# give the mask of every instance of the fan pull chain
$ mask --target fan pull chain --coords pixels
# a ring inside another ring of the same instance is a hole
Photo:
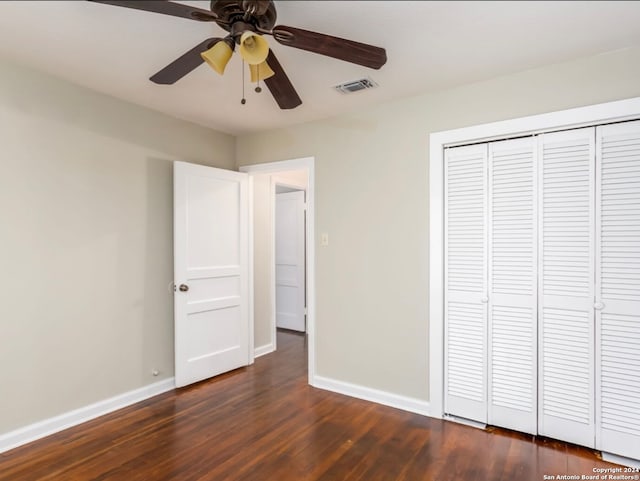
[[[245,91],[245,68],[244,61],[242,61],[242,96],[241,103],[242,105],[246,104]]]
[[[262,89],[260,86],[260,65],[257,65],[257,85],[255,88],[255,92],[259,93],[263,90]]]

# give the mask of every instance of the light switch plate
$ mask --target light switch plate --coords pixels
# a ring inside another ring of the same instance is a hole
[[[328,246],[329,244],[329,238],[328,233],[322,233],[321,236],[321,243],[320,241],[321,246]]]

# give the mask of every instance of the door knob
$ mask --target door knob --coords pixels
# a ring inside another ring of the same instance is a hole
[[[604,308],[604,304],[601,302],[596,302],[593,307],[597,310],[602,310]]]
[[[483,303],[487,303],[489,300],[488,296],[485,296],[481,298],[481,302]]]
[[[179,287],[179,290],[182,292],[187,292],[189,290],[189,286],[185,284],[181,284]]]

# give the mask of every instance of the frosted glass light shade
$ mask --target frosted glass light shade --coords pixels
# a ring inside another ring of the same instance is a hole
[[[232,55],[233,51],[231,47],[224,41],[218,41],[215,45],[208,50],[202,53],[201,56],[208,65],[219,74],[223,75],[225,69],[228,62]]]
[[[249,64],[250,73],[251,77],[251,82],[254,83],[259,81],[257,80],[263,80],[271,77],[276,74],[269,66],[266,61],[265,61],[260,64],[256,65]]]
[[[250,65],[257,65],[263,63],[267,58],[269,51],[269,46],[267,41],[262,36],[251,31],[245,31],[241,37],[239,51],[243,59]]]

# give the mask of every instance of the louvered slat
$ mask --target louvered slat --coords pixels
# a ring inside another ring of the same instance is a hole
[[[590,167],[592,163],[593,148],[589,138],[585,136],[574,140],[553,142],[553,134],[545,136],[542,150],[543,166],[541,179],[543,194],[542,210],[544,214],[542,218],[542,255],[548,261],[544,263],[542,271],[543,294],[563,296],[567,295],[582,296],[589,295],[590,263],[590,206],[593,186],[590,181]],[[566,266],[561,270],[554,269],[554,259],[567,258],[582,261],[570,266]],[[563,195],[567,190],[573,193],[570,201]]]
[[[448,319],[449,323],[448,350],[449,354],[448,373],[448,394],[482,403],[484,394],[483,379],[484,379],[482,358],[484,350],[483,342],[484,338],[483,330],[484,326],[482,322],[483,314],[483,306],[478,304],[465,304],[450,302]]]
[[[572,314],[565,310],[546,308],[542,310],[544,315],[543,338],[543,355],[546,362],[543,369],[543,390],[545,394],[542,408],[545,413],[563,417],[567,416],[584,424],[588,424],[590,420],[590,400],[591,384],[590,361],[592,354],[587,345],[591,330],[589,324],[589,317],[586,313],[576,312]],[[573,381],[574,390],[565,389],[566,384]],[[581,394],[580,399],[575,395],[576,391]],[[570,344],[566,340],[572,340],[574,345]],[[573,323],[567,322],[568,317]]]
[[[480,301],[486,293],[486,167],[487,145],[448,148],[445,157],[445,380],[445,413],[486,423],[486,305]]]
[[[601,317],[600,377],[599,390],[601,390],[599,412],[601,427],[606,437],[618,437],[622,433],[626,455],[632,457],[638,457],[638,452],[632,450],[633,443],[628,443],[628,435],[636,438],[636,446],[640,440],[640,315],[629,316],[603,313]],[[620,451],[620,447],[610,442],[599,448],[609,451]],[[623,329],[620,321],[625,322]]]
[[[491,373],[491,402],[493,408],[500,407],[520,411],[520,419],[531,413],[535,419],[534,387],[535,383],[532,374],[532,368],[536,354],[532,346],[534,327],[532,323],[532,314],[530,308],[519,308],[494,306],[491,315],[493,329],[491,339],[492,352]],[[499,416],[495,416],[488,421],[492,424],[507,427],[505,421]],[[508,330],[511,335],[505,335]]]
[[[597,395],[596,400],[599,423],[597,434],[597,448],[620,455],[640,459],[640,121],[636,121],[597,127],[596,199],[598,210],[596,229],[596,300],[603,308],[596,311],[597,341]]]
[[[536,433],[536,367],[537,363],[536,338],[536,294],[537,290],[536,279],[536,183],[535,143],[533,137],[489,143],[488,163],[489,221],[489,331],[488,418],[490,424],[532,433]]]
[[[637,122],[599,128],[599,177],[601,210],[598,229],[600,236],[599,248],[601,257],[608,260],[618,259],[622,261],[636,259],[640,260],[640,127],[635,133],[633,127]],[[625,272],[614,268],[610,262],[603,262],[600,269],[602,295],[609,300],[624,300],[640,303],[640,269],[629,269]],[[618,160],[623,149],[629,161],[621,164]]]
[[[594,190],[595,128],[577,130],[540,135],[538,139],[539,183],[539,306],[539,359],[538,410],[540,434],[592,447],[595,443],[593,298],[594,292],[594,249],[592,235],[594,222],[593,194]]]

